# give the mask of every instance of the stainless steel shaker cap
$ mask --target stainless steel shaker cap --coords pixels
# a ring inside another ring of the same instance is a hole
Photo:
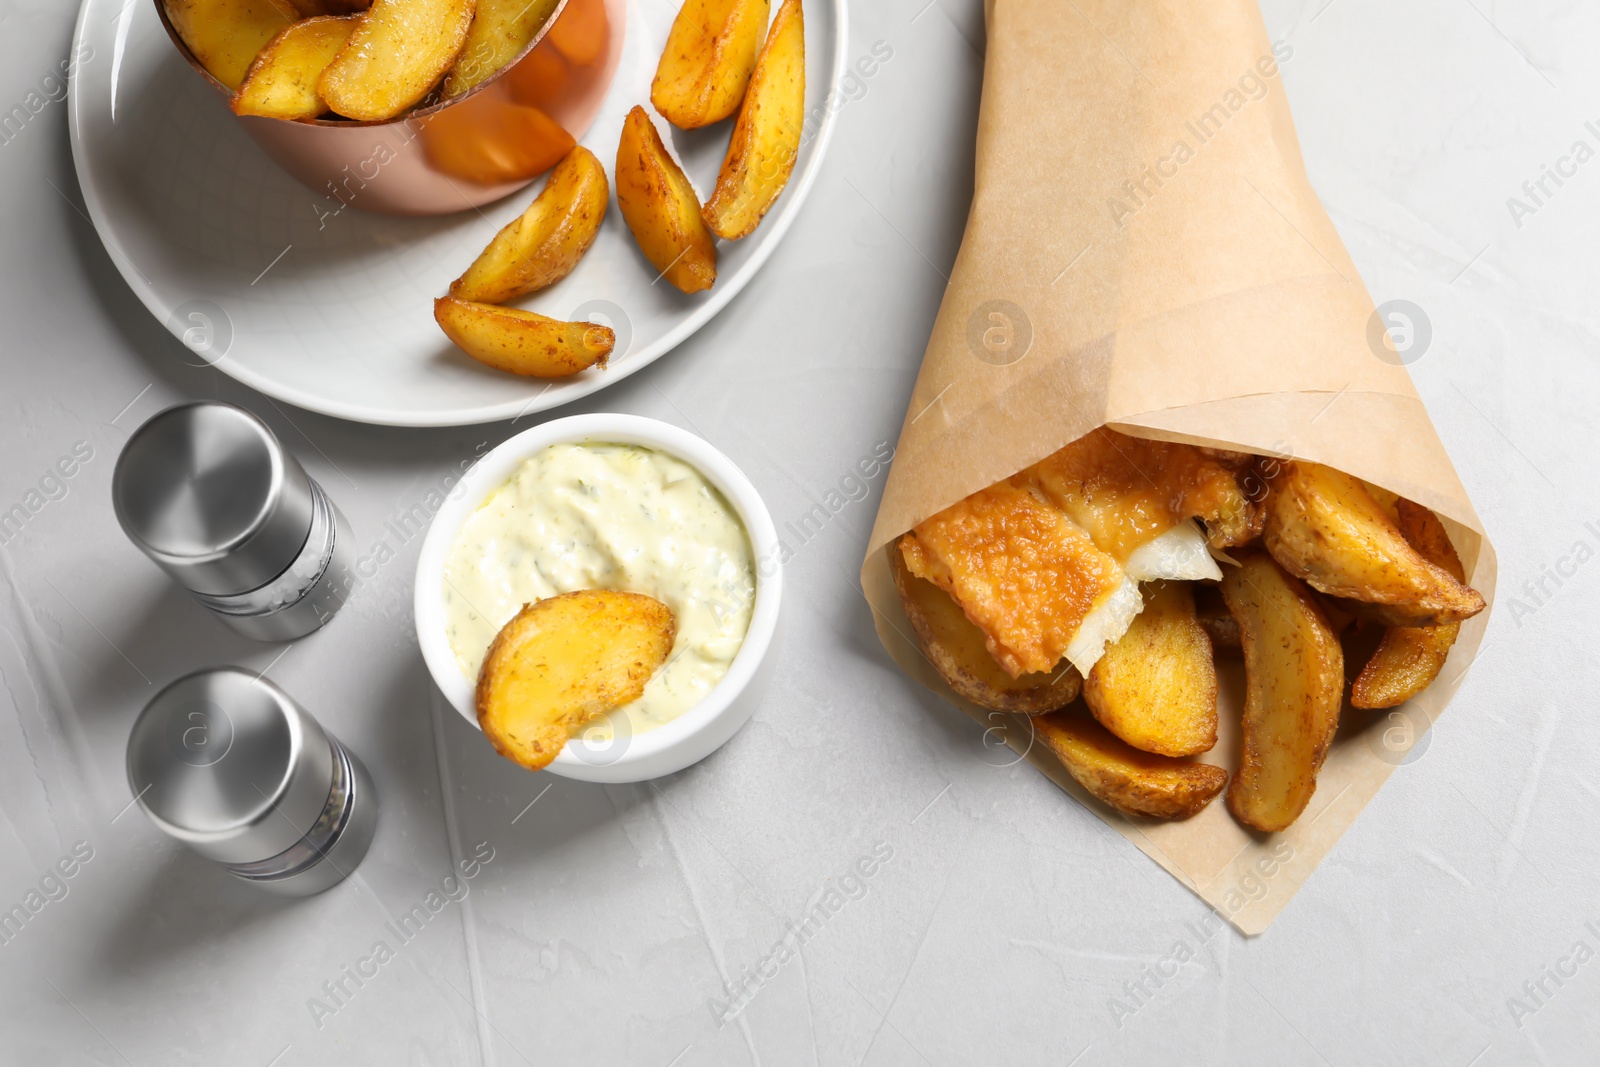
[[[273,683],[237,668],[219,668],[191,674],[172,683],[153,698],[135,722],[126,752],[129,784],[143,810],[162,830],[209,858],[229,865],[250,864],[286,853],[316,827],[329,803],[340,762],[338,748],[315,720]]]
[[[284,572],[308,542],[315,507],[311,481],[296,459],[285,450],[265,424],[244,409],[217,402],[195,402],[168,408],[141,425],[123,449],[113,476],[113,504],[119,522],[132,541],[185,587],[196,593],[225,596],[260,588]]]

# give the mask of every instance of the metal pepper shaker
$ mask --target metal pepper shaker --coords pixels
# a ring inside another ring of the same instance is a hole
[[[191,849],[225,866],[234,876],[273,893],[304,897],[330,888],[349,875],[364,856],[375,834],[378,809],[376,791],[364,766],[295,701],[270,681],[236,667],[200,671],[173,682],[151,700],[135,722],[127,748],[127,774],[137,802],[156,826]]]
[[[284,641],[304,636],[326,623],[342,607],[345,590],[342,579],[354,562],[353,535],[341,513],[261,420],[241,408],[218,402],[193,402],[165,409],[140,426],[123,449],[113,475],[113,508],[124,531],[138,547],[206,607],[241,634],[261,641]]]

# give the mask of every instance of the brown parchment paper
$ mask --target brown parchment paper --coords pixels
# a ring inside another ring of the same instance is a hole
[[[1270,42],[1254,0],[987,0],[988,44],[978,131],[975,190],[966,231],[911,399],[861,575],[883,645],[908,672],[957,703],[987,729],[1008,718],[960,702],[910,642],[883,550],[893,538],[945,507],[1033,463],[1102,424],[1136,435],[1316,461],[1344,470],[1430,507],[1442,516],[1474,584],[1493,605],[1496,559],[1477,516],[1398,357],[1373,335],[1374,303],[1307,179],[1279,73],[1293,49]],[[1007,722],[1007,742],[1247,934],[1262,933],[1436,719],[1479,648],[1489,611],[1467,622],[1439,681],[1404,709],[1346,713],[1308,809],[1288,832],[1252,834],[1234,822],[1220,799],[1187,823],[1132,820],[1090,799],[1033,740],[1025,719]],[[1238,758],[1239,671],[1223,663],[1219,743],[1205,758],[1232,769]]]

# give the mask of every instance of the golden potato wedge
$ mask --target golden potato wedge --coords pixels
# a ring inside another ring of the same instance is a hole
[[[677,625],[671,609],[651,597],[631,592],[583,589],[528,604],[499,632],[482,665],[476,689],[476,709],[483,732],[500,754],[533,771],[550,764],[576,730],[606,712],[636,700],[672,649]]]
[[[919,648],[956,694],[982,708],[1034,716],[1066,707],[1078,696],[1081,680],[1075,668],[1065,663],[1053,674],[1029,673],[1015,679],[989,655],[984,633],[968,619],[950,595],[932,583],[910,574],[898,541],[887,548],[896,587]]]
[[[450,285],[450,295],[461,300],[498,304],[554,284],[572,271],[594,242],[609,204],[609,187],[603,167],[590,150],[578,145],[553,169],[543,190],[520,217],[503,227],[463,275]]]
[[[1460,631],[1460,623],[1447,623],[1429,627],[1390,627],[1352,686],[1352,706],[1370,709],[1396,707],[1425,690],[1439,674]],[[1403,498],[1395,502],[1399,529],[1409,544],[1429,562],[1446,570],[1459,582],[1466,581],[1463,565],[1438,517],[1428,509]]]
[[[538,34],[559,4],[561,0],[477,0],[476,10],[465,41],[444,83],[443,94],[447,97],[460,95],[491,77],[519,55]]]
[[[299,13],[289,0],[163,0],[163,6],[169,22],[192,54],[208,72],[231,90],[239,89],[254,58],[275,37],[298,19]]]
[[[1392,626],[1419,626],[1458,622],[1479,613],[1486,605],[1481,595],[1415,551],[1360,480],[1320,464],[1292,461],[1273,479],[1267,501],[1264,542],[1271,555],[1289,572],[1325,594],[1363,602],[1368,614]]]
[[[1383,638],[1352,686],[1351,699],[1353,707],[1365,709],[1392,708],[1404,703],[1424,691],[1439,674],[1459,633],[1460,623],[1449,623],[1434,627],[1392,627],[1385,630]]]
[[[566,377],[596,365],[604,366],[614,346],[615,336],[611,328],[587,322],[566,322],[527,311],[460,300],[448,296],[435,300],[435,317],[443,332],[463,351],[484,364],[514,374],[544,378]]]
[[[438,82],[455,61],[465,41],[475,11],[475,0],[375,0],[344,48],[322,74],[318,90],[333,112],[361,121],[381,121],[395,117],[419,102]]]
[[[619,207],[642,252],[662,276],[686,294],[711,288],[716,278],[716,252],[714,240],[701,215],[701,207],[695,191],[679,165],[667,151],[653,122],[642,107],[635,106],[626,117],[619,145],[615,173]]]
[[[1241,632],[1246,678],[1246,697],[1242,721],[1242,760],[1228,795],[1228,806],[1240,823],[1271,833],[1285,829],[1301,815],[1315,790],[1317,776],[1338,725],[1344,682],[1342,647],[1310,591],[1266,554],[1250,553],[1224,575],[1220,588]]]
[[[314,119],[329,109],[318,92],[318,82],[322,72],[344,46],[359,21],[359,16],[318,16],[296,22],[277,35],[255,58],[240,89],[234,96],[230,106],[235,113],[290,120]]]
[[[1108,646],[1083,683],[1084,700],[1097,720],[1120,739],[1141,750],[1174,757],[1195,755],[1213,748],[1217,738],[1217,680],[1210,639],[1197,620],[1193,595],[1188,582],[1166,581],[1144,585],[1144,608],[1120,639]]]
[[[801,0],[784,0],[775,17],[744,97],[713,195],[702,210],[709,230],[726,240],[740,239],[753,231],[781,193],[791,176],[800,148],[805,102],[805,57],[804,22]]]
[[[1361,484],[1373,499],[1384,511],[1387,516],[1398,525],[1398,507],[1401,497],[1397,494],[1362,479]]]
[[[302,18],[308,18],[332,15],[345,15],[361,13],[370,6],[371,0],[288,0]]]
[[[731,116],[743,100],[768,24],[769,0],[685,0],[673,23],[652,84],[650,100],[660,114],[681,129],[694,129]]]
[[[1174,759],[1137,750],[1118,739],[1090,717],[1068,709],[1031,719],[1038,736],[1077,782],[1093,796],[1124,813],[1165,820],[1183,820],[1195,815],[1221,792],[1229,779],[1226,770],[1209,764]]]

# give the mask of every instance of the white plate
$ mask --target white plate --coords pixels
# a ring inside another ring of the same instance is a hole
[[[450,345],[432,319],[432,304],[502,224],[523,210],[543,181],[482,210],[434,218],[396,218],[364,213],[311,192],[272,163],[237,125],[222,99],[172,47],[151,0],[83,0],[72,53],[81,57],[69,91],[70,137],[79,181],[92,219],[117,268],[150,311],[189,347],[179,352],[192,362],[206,362],[265,394],[307,409],[362,422],[415,426],[463,425],[539,412],[587,395],[659,358],[710,319],[751,279],[792,224],[817,174],[834,126],[826,98],[843,75],[847,0],[814,0],[807,8],[807,121],[795,173],[780,200],[751,238],[719,244],[719,278],[711,291],[687,297],[662,280],[637,249],[614,204],[595,244],[571,277],[517,305],[562,319],[589,318],[617,329],[617,348],[609,366],[553,383],[512,377],[479,365]],[[623,119],[632,104],[647,102],[651,77],[678,5],[667,0],[631,0],[620,68],[600,116],[582,141],[611,169]],[[713,186],[732,120],[701,131],[678,131],[651,112],[699,190]]]

